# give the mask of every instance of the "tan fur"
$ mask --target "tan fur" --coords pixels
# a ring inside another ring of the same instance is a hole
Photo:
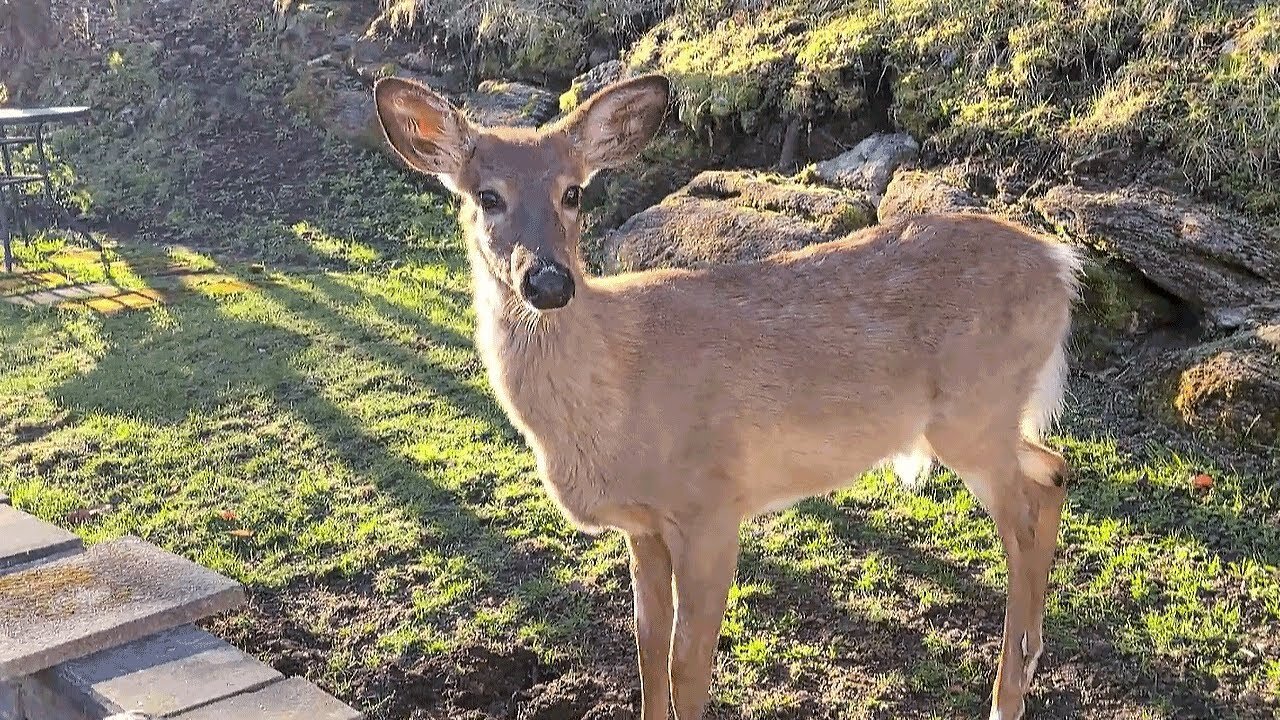
[[[694,271],[662,270],[600,278],[587,277],[577,251],[577,214],[555,206],[565,187],[586,181],[597,167],[586,159],[622,146],[631,155],[642,146],[620,126],[602,151],[579,151],[572,128],[619,122],[616,95],[645,107],[645,85],[633,82],[605,90],[564,123],[541,132],[473,129],[476,145],[471,160],[448,179],[462,196],[475,289],[477,343],[501,405],[532,447],[544,485],[570,519],[584,530],[619,528],[631,541],[644,720],[667,718],[669,698],[679,720],[700,718],[707,697],[714,649],[737,558],[738,526],[749,517],[842,487],[867,469],[897,457],[908,468],[936,458],[960,474],[995,520],[1011,564],[1005,639],[993,697],[992,718],[1016,720],[1042,644],[1040,630],[1048,572],[1053,560],[1066,465],[1060,456],[1039,443],[1038,435],[1056,413],[1065,380],[1065,344],[1079,263],[1069,249],[999,219],[980,215],[936,215],[899,220],[832,242],[750,263]],[[522,256],[555,256],[572,267],[577,295],[562,309],[539,313],[522,303],[518,291]],[[478,209],[473,195],[488,187],[512,196],[508,210],[490,217]],[[657,126],[628,117],[629,126]],[[387,130],[393,147],[406,142]],[[404,126],[383,114],[388,128]]]

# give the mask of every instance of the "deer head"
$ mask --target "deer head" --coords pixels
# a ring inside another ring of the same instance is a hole
[[[584,272],[578,249],[581,231],[579,208],[584,185],[600,170],[622,166],[636,157],[657,131],[665,115],[670,91],[668,79],[659,75],[647,75],[615,83],[601,90],[566,117],[542,129],[481,127],[471,122],[445,98],[420,83],[400,78],[383,78],[374,85],[377,114],[389,145],[412,170],[436,176],[463,201],[462,218],[469,239],[493,279],[537,313],[562,308],[571,301]]]

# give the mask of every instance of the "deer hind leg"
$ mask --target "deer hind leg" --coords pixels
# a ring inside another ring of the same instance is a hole
[[[1033,679],[1044,648],[1043,635],[1043,617],[1049,578],[1055,558],[1063,504],[1066,498],[1065,486],[1070,474],[1069,466],[1060,454],[1033,440],[1024,439],[1019,454],[1019,464],[1024,475],[1033,481],[1030,485],[1030,495],[1036,496],[1035,519],[1035,550],[1032,558],[1033,602],[1033,614],[1028,624],[1024,651],[1027,656],[1024,685],[1029,687]]]
[[[976,434],[973,427],[958,423],[953,427],[931,429],[927,436],[939,460],[956,472],[994,520],[1005,550],[1008,568],[1008,591],[1002,647],[993,691],[991,720],[1018,720],[1024,713],[1024,697],[1043,646],[1041,626],[1048,577],[1056,544],[1058,517],[1064,493],[1044,469],[1055,466],[1048,450],[1023,440],[1015,422],[1009,422],[1007,431]]]

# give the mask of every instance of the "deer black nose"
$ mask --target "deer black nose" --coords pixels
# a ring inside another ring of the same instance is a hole
[[[557,262],[548,260],[537,260],[524,275],[521,284],[521,291],[524,298],[529,304],[540,310],[547,310],[565,307],[574,295],[574,281],[567,268]]]

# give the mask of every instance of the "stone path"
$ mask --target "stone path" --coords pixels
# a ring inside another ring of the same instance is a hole
[[[108,315],[130,310],[146,309],[172,300],[174,296],[183,293],[222,295],[250,290],[251,285],[231,275],[207,268],[193,268],[165,258],[144,258],[139,260],[119,261],[112,264],[113,275],[143,278],[145,287],[126,287],[110,282],[78,282],[62,271],[30,270],[16,264],[14,274],[0,275],[0,300],[23,307],[55,307],[85,310]],[[82,251],[65,251],[54,257],[61,262],[91,264],[97,253]]]
[[[363,715],[302,678],[285,678],[281,673],[190,623],[241,604],[245,598],[240,584],[134,537],[104,542],[84,551],[78,537],[9,506],[0,499],[0,720],[101,720],[107,716],[193,720],[361,720]]]

